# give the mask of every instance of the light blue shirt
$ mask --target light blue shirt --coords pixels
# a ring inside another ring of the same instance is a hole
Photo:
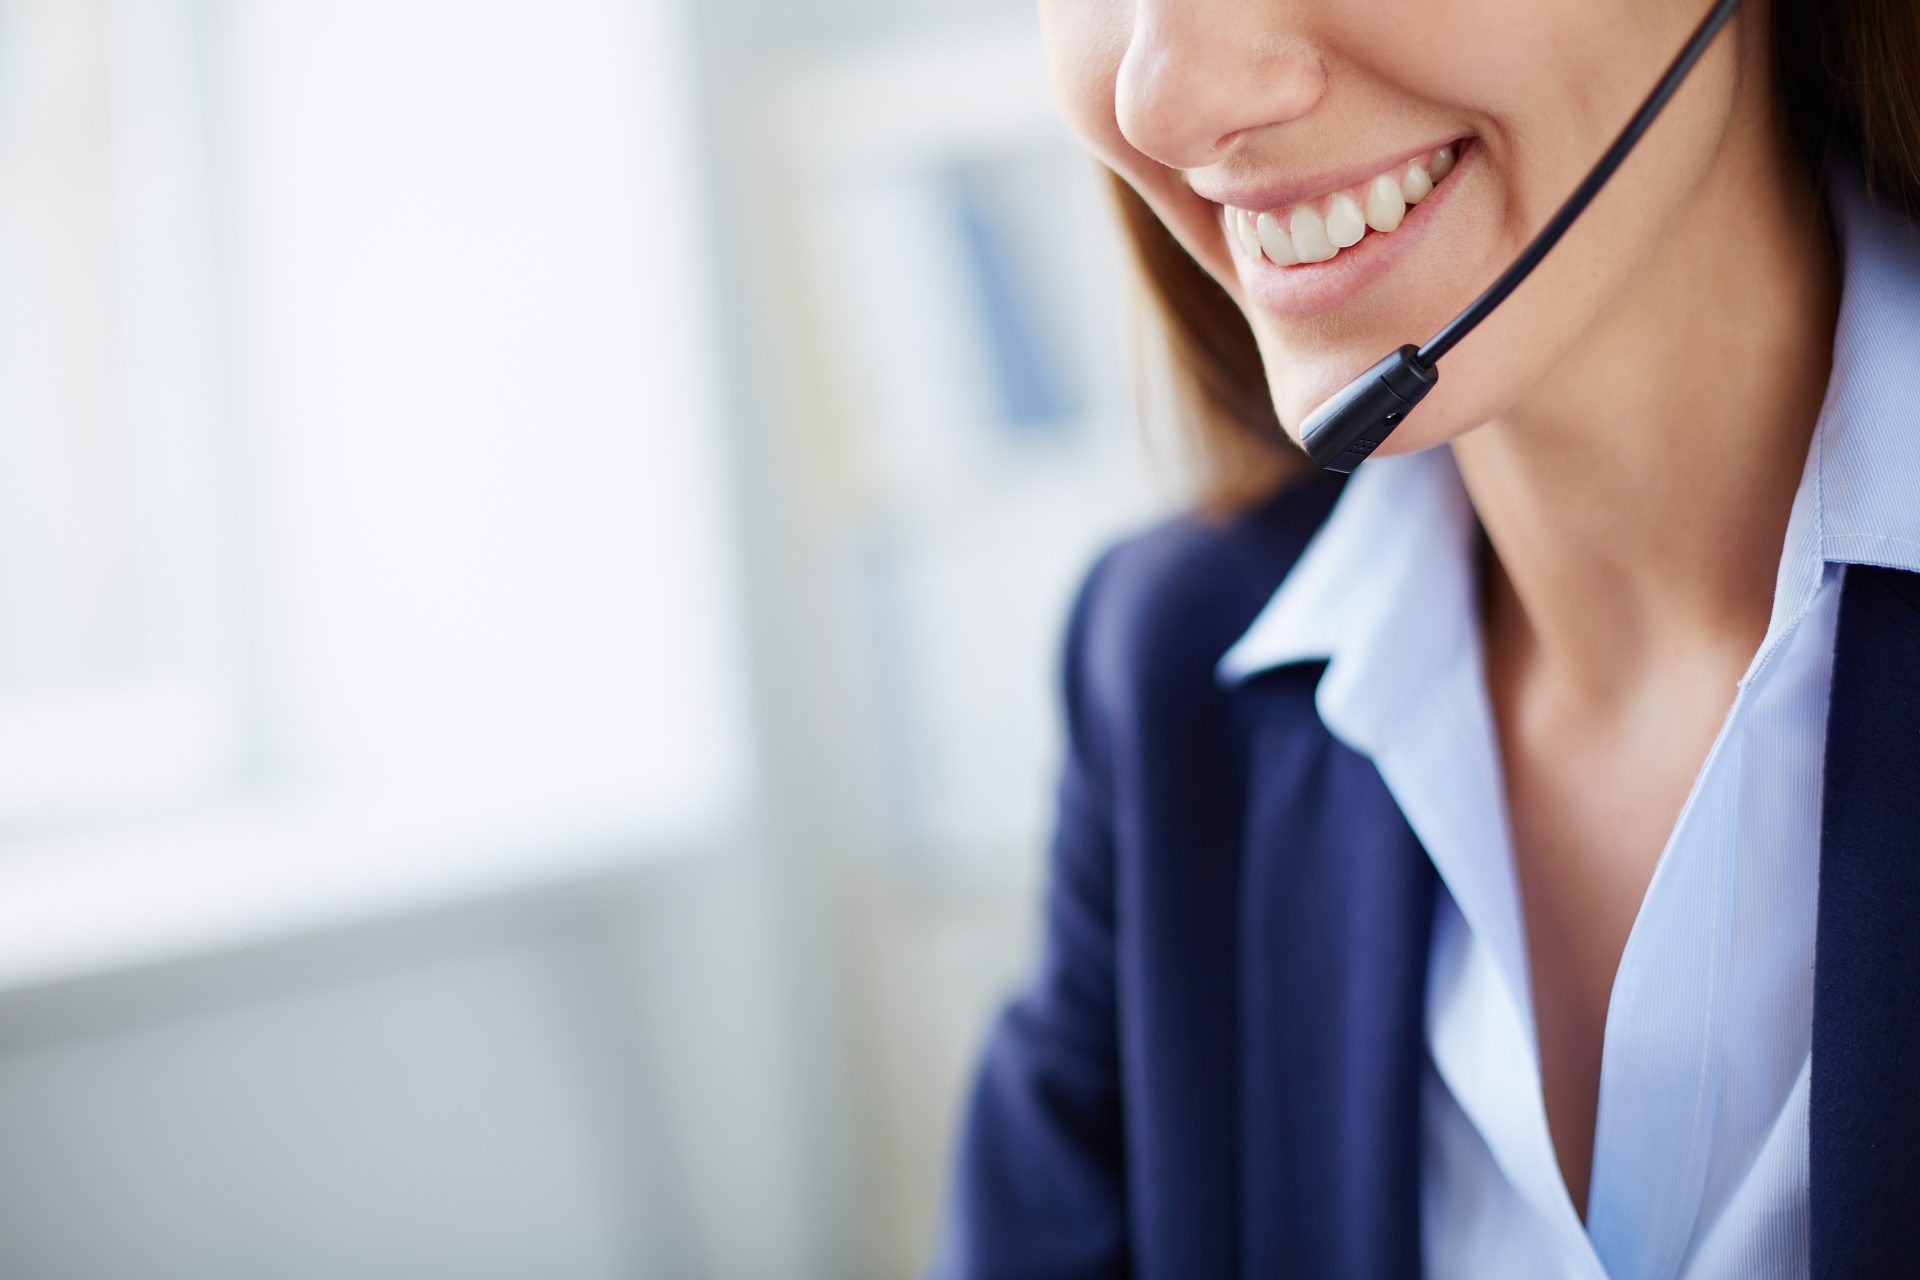
[[[1421,1194],[1426,1273],[1438,1277],[1685,1277],[1689,1280],[1805,1276],[1808,1266],[1808,1082],[1822,763],[1839,588],[1847,562],[1920,568],[1920,231],[1888,207],[1870,203],[1857,173],[1839,162],[1828,167],[1828,197],[1841,247],[1842,294],[1830,380],[1789,516],[1766,635],[1728,699],[1730,708],[1657,863],[1617,968],[1605,1025],[1587,1221],[1584,1228],[1557,1167],[1542,1098],[1526,951],[1493,717],[1485,685],[1473,554],[1479,527],[1447,446],[1365,462],[1271,600],[1216,668],[1227,683],[1282,663],[1327,658],[1315,705],[1329,732],[1373,761],[1441,878],[1426,991]]]

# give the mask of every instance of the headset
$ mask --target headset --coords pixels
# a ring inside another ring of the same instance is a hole
[[[1640,139],[1738,5],[1740,0],[1718,0],[1632,119],[1586,177],[1516,260],[1477,298],[1422,346],[1406,344],[1374,365],[1310,413],[1301,426],[1302,445],[1314,462],[1328,470],[1350,474],[1382,443],[1438,381],[1438,360],[1486,318],[1532,271],[1570,227]]]

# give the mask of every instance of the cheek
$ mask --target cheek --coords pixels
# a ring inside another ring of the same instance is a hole
[[[1044,54],[1050,88],[1063,119],[1086,147],[1110,166],[1124,173],[1132,173],[1141,159],[1121,135],[1115,114],[1115,86],[1131,33],[1131,3],[1115,3],[1109,0],[1043,0],[1040,10]]]
[[[1124,179],[1145,201],[1166,227],[1225,286],[1232,290],[1231,273],[1223,245],[1214,245],[1207,213],[1213,209],[1188,191],[1179,171],[1164,167],[1132,145],[1121,131],[1116,112],[1116,85],[1133,36],[1134,0],[1043,0],[1040,11],[1047,75],[1056,106],[1072,132],[1094,156]]]

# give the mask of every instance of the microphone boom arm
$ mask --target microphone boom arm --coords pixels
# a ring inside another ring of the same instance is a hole
[[[1377,448],[1438,380],[1437,362],[1505,300],[1556,244],[1640,140],[1741,1],[1717,0],[1712,8],[1631,119],[1590,172],[1510,266],[1471,303],[1422,346],[1405,345],[1376,364],[1312,412],[1302,424],[1302,444],[1316,463],[1329,470],[1350,472]]]

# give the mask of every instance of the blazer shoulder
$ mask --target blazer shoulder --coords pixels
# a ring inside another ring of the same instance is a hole
[[[1090,691],[1102,702],[1176,697],[1182,701],[1212,691],[1214,665],[1266,604],[1330,510],[1346,478],[1335,473],[1313,472],[1294,480],[1254,506],[1222,518],[1187,510],[1110,542],[1088,571],[1073,622]]]

